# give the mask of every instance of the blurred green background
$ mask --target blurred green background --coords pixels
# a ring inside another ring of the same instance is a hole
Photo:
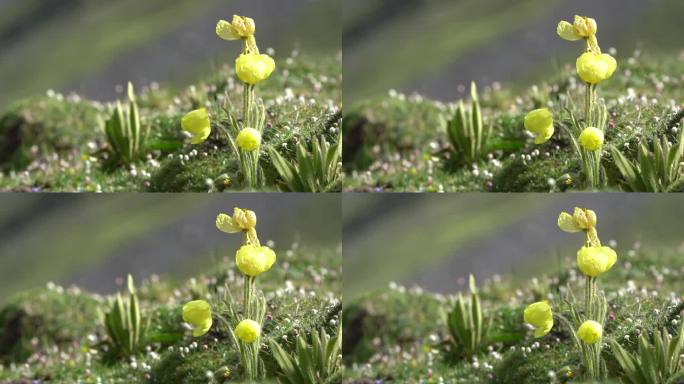
[[[43,285],[50,281],[65,285],[75,284],[95,292],[108,293],[117,290],[116,280],[131,272],[138,280],[154,274],[171,279],[183,279],[205,270],[224,257],[233,257],[242,240],[242,236],[224,234],[215,228],[215,216],[221,212],[231,214],[234,206],[252,209],[258,214],[258,233],[262,242],[275,241],[275,251],[286,251],[296,242],[304,249],[337,249],[341,243],[341,223],[340,198],[334,194],[266,194],[259,193],[224,195],[182,194],[120,194],[103,195],[71,194],[0,194],[0,303],[17,291]]]
[[[681,38],[684,32],[681,16],[684,12],[684,1],[678,0],[467,0],[343,0],[344,93],[346,105],[364,98],[386,93],[389,89],[421,93],[436,99],[453,100],[464,95],[465,88],[459,89],[459,85],[466,85],[473,80],[485,85],[497,81],[522,87],[543,78],[563,64],[572,64],[582,45],[561,40],[555,33],[558,20],[572,20],[575,13],[593,16],[598,22],[598,38],[604,51],[613,46],[618,50],[618,57],[626,58],[639,48],[652,55],[678,55],[684,47]]]
[[[114,0],[0,0],[0,111],[5,110],[11,101],[51,89],[66,93],[73,92],[93,98],[109,100],[116,97],[115,88],[131,80],[138,86],[158,82],[165,86],[181,87],[206,76],[207,72],[234,58],[241,47],[221,40],[215,34],[216,21],[221,18],[230,20],[233,14],[249,15],[256,20],[258,41],[262,49],[274,47],[277,56],[284,57],[296,48],[309,54],[338,52],[341,48],[341,24],[339,0]]]
[[[581,234],[568,234],[558,230],[556,222],[559,212],[571,210],[576,206],[594,209],[598,217],[597,229],[602,242],[616,241],[618,254],[624,256],[639,241],[645,250],[657,252],[661,249],[684,246],[684,195],[590,193],[565,195],[523,194],[463,194],[423,194],[344,194],[343,199],[343,263],[345,300],[352,300],[367,291],[386,287],[390,281],[410,286],[417,285],[434,292],[454,293],[462,289],[470,272],[480,279],[498,275],[515,279],[526,279],[556,270],[568,264],[566,258],[573,260],[583,241]]]

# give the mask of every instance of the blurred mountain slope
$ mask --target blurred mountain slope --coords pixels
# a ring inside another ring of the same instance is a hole
[[[93,98],[110,100],[116,96],[115,87],[131,80],[138,84],[146,84],[154,81],[167,82],[180,86],[188,84],[205,74],[208,69],[234,57],[239,51],[239,45],[227,43],[217,38],[214,31],[218,18],[230,19],[233,13],[251,15],[257,22],[257,34],[262,48],[272,47],[279,51],[288,52],[297,47],[313,52],[321,51],[334,52],[340,49],[340,28],[339,3],[334,0],[281,0],[276,2],[267,0],[207,0],[195,1],[171,0],[120,0],[116,1],[96,0],[27,0],[23,1],[5,1],[0,3],[0,97],[0,111],[13,100],[53,88],[64,93],[74,91]]]

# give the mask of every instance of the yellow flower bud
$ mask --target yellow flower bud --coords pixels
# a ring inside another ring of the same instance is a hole
[[[553,120],[553,116],[550,110],[546,108],[542,108],[531,111],[524,117],[524,124],[525,128],[536,135],[535,144],[541,144],[549,140],[554,133]]]
[[[247,209],[238,208],[236,207],[233,212],[232,223],[235,226],[244,230],[248,230],[255,227],[257,222],[257,218],[255,212]]]
[[[220,20],[217,24],[216,29],[216,34],[221,38],[225,40],[234,40],[242,38],[235,33],[232,25],[228,21],[224,20]]]
[[[211,125],[207,110],[202,108],[188,113],[181,119],[181,128],[192,135],[191,144],[199,144],[205,141],[209,136],[211,132]]]
[[[597,31],[597,24],[595,20],[591,18],[584,16],[580,16],[576,15],[574,20],[574,24],[573,24],[576,34],[582,37],[589,37],[595,35]]]
[[[573,218],[575,225],[582,229],[587,230],[592,228],[596,225],[597,219],[595,212],[592,210],[584,208],[574,207]]]
[[[261,142],[261,136],[260,132],[253,128],[243,128],[239,133],[236,139],[236,143],[238,147],[245,151],[250,152],[259,149]]]
[[[593,151],[600,150],[603,144],[604,140],[604,135],[602,131],[594,127],[586,127],[581,133],[579,137],[579,142],[581,146],[588,150]]]
[[[234,15],[231,23],[232,27],[233,33],[243,38],[249,37],[255,34],[255,23],[253,19],[246,17],[242,16]]]
[[[247,84],[254,85],[266,79],[271,75],[275,68],[275,61],[269,56],[265,54],[248,53],[246,54],[241,54],[236,60],[236,72],[239,79]]]
[[[234,330],[234,333],[238,339],[245,343],[252,343],[258,340],[260,336],[261,332],[261,328],[259,324],[254,321],[249,319],[245,319],[238,324]]]
[[[542,302],[537,302],[530,305],[524,310],[524,322],[530,324],[535,327],[534,337],[539,338],[549,333],[553,326],[553,314],[548,301],[540,301]]]
[[[615,59],[608,54],[601,54],[594,52],[585,52],[576,60],[576,69],[579,76],[584,82],[591,84],[595,84],[608,79],[612,76],[617,67],[617,63]]]
[[[577,335],[579,339],[588,344],[594,344],[600,341],[602,337],[603,330],[601,324],[592,320],[588,320],[582,323],[577,331]]]
[[[566,21],[560,21],[557,27],[557,34],[562,38],[569,41],[575,41],[583,38],[575,31],[574,25]]]
[[[195,300],[184,305],[182,309],[182,317],[184,321],[190,324],[194,327],[193,334],[194,337],[200,337],[208,332],[212,325],[212,315],[210,306],[205,300]]]
[[[259,247],[251,244],[247,244],[240,247],[236,253],[236,263],[239,270],[245,275],[255,277],[269,270],[276,261],[276,253],[268,247],[264,246]]]
[[[616,263],[617,255],[615,251],[609,247],[603,246],[599,247],[595,246],[588,247],[584,246],[577,253],[577,264],[581,272],[588,276],[596,277],[608,271]]]
[[[572,215],[566,212],[562,212],[559,216],[557,222],[558,227],[562,230],[569,233],[574,233],[582,231],[582,228],[576,225]]]

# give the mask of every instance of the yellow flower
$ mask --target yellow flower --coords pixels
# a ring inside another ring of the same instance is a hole
[[[539,338],[549,333],[553,326],[553,316],[551,308],[548,301],[540,301],[542,302],[537,302],[530,305],[524,310],[524,322],[530,324],[535,327],[534,337]]]
[[[236,139],[236,143],[238,147],[245,151],[251,152],[256,150],[260,147],[261,141],[261,136],[260,132],[253,128],[243,128],[239,133]]]
[[[210,305],[205,300],[195,300],[184,305],[182,309],[182,317],[184,321],[190,324],[194,327],[193,334],[194,337],[200,337],[208,332],[212,325],[212,317]]]
[[[566,232],[574,233],[583,230],[588,230],[592,228],[596,225],[597,219],[595,212],[592,210],[584,208],[575,207],[572,215],[563,211],[559,216],[557,222],[560,229]]]
[[[575,41],[583,38],[575,31],[575,27],[570,23],[566,21],[560,21],[557,27],[557,34],[562,38],[569,41]]]
[[[600,150],[603,144],[604,140],[604,135],[602,131],[594,127],[586,127],[581,133],[579,137],[579,142],[581,146],[588,150],[593,151]]]
[[[595,35],[597,31],[597,24],[595,20],[591,18],[585,16],[581,16],[575,15],[574,23],[573,26],[576,34],[582,37],[589,37]]]
[[[596,277],[603,273],[607,272],[616,262],[617,258],[617,254],[612,248],[605,246],[592,246],[588,247],[584,246],[577,253],[577,264],[581,272],[588,276]]]
[[[234,15],[231,23],[232,27],[234,33],[239,36],[245,38],[254,35],[256,29],[254,20],[248,17],[242,16]]]
[[[236,207],[233,212],[233,217],[230,216],[224,213],[217,214],[216,223],[216,227],[221,231],[227,233],[235,233],[249,230],[255,227],[257,222],[257,218],[255,212],[247,209],[238,208]]]
[[[576,60],[576,69],[580,78],[587,83],[591,84],[595,84],[608,79],[612,76],[617,67],[617,63],[615,59],[608,54],[601,54],[594,52],[585,52]]]
[[[241,54],[236,60],[236,72],[239,79],[247,84],[254,85],[266,79],[271,75],[275,68],[275,61],[269,56],[265,54],[248,53],[246,54]]]
[[[245,343],[252,343],[258,340],[260,336],[261,332],[261,328],[259,324],[254,321],[249,319],[245,319],[238,324],[234,330],[234,332],[238,339]]]
[[[217,23],[216,30],[216,34],[221,38],[225,40],[234,40],[242,38],[247,38],[253,35],[255,31],[255,24],[253,19],[245,17],[234,15],[231,23],[225,20],[221,20]]]
[[[207,110],[204,107],[190,112],[183,117],[181,123],[182,129],[192,135],[191,144],[199,144],[205,141],[211,133],[211,125]]]
[[[550,110],[546,108],[542,108],[531,111],[524,117],[524,124],[525,128],[536,135],[535,144],[541,144],[549,140],[554,133],[553,120],[553,116]]]
[[[574,233],[582,231],[582,228],[576,225],[574,221],[573,216],[566,212],[562,212],[559,216],[557,222],[558,227],[562,230],[569,233]]]
[[[601,340],[603,330],[601,324],[592,320],[588,320],[581,324],[577,332],[577,336],[583,341],[588,344],[594,344]]]
[[[247,244],[240,247],[236,253],[236,263],[239,270],[244,274],[248,276],[254,277],[268,271],[276,261],[276,255],[274,251],[268,247],[264,246],[256,246],[251,244]]]

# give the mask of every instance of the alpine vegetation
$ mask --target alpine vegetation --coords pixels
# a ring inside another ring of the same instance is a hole
[[[127,165],[143,158],[146,150],[146,140],[148,135],[149,127],[142,124],[133,85],[129,81],[128,86],[128,106],[125,110],[118,101],[111,116],[105,123],[105,130],[114,159]]]
[[[146,342],[146,332],[149,326],[149,317],[145,321],[141,311],[139,301],[132,276],[128,275],[127,285],[128,289],[128,299],[124,300],[120,295],[117,295],[110,311],[104,315],[104,322],[112,349],[113,355],[118,356],[130,357],[142,351]]]

